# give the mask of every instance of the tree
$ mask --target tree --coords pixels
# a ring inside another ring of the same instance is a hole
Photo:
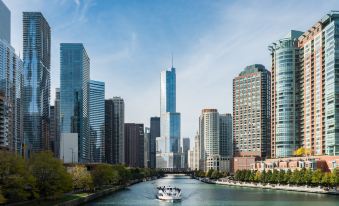
[[[209,169],[206,175],[206,176],[210,178],[214,170],[213,169]]]
[[[260,171],[256,171],[254,178],[255,183],[256,182],[260,182],[261,180],[261,175]]]
[[[12,153],[4,151],[0,152],[0,183],[3,197],[10,202],[24,200],[31,198],[37,197],[34,177],[27,170],[27,166],[23,158],[19,157]]]
[[[290,169],[288,169],[284,176],[284,182],[289,184],[291,180],[290,181],[292,174],[292,173]]]
[[[40,195],[43,197],[50,198],[54,199],[60,196],[64,193],[70,191],[72,185],[70,176],[67,172],[61,161],[58,159],[54,158],[52,152],[40,152],[32,155],[29,161],[29,170],[36,179],[36,185]]]
[[[75,165],[77,166],[73,167],[70,173],[71,174],[73,187],[73,191],[80,190],[88,191],[92,189],[93,187],[93,181],[90,172],[88,172],[86,167],[81,165]]]
[[[271,183],[278,183],[278,179],[279,173],[276,169],[274,169],[271,177],[269,181]]]
[[[99,164],[101,165],[96,165],[91,172],[94,184],[95,187],[99,187],[99,188],[106,185],[111,185],[117,183],[119,180],[119,176],[118,171],[114,170],[112,166],[108,164]]]
[[[222,176],[221,175],[218,170],[214,170],[212,174],[211,175],[211,179],[218,179]]]
[[[0,191],[0,204],[2,204],[6,203],[7,200],[6,199],[3,195],[1,189]]]
[[[313,173],[312,178],[312,182],[314,185],[318,185],[321,184],[322,180],[323,172],[319,169],[318,169],[314,172]]]
[[[307,185],[311,183],[312,183],[312,181],[313,171],[311,169],[307,169],[307,171],[306,169],[303,177],[303,182]]]
[[[124,165],[120,164],[115,164],[117,165],[113,165],[113,169],[115,172],[116,170],[118,174],[117,179],[117,183],[122,184],[126,184],[131,178],[131,174],[130,170],[125,167]]]
[[[280,184],[286,184],[285,177],[285,171],[284,170],[280,170],[278,176],[278,180],[276,181]]]

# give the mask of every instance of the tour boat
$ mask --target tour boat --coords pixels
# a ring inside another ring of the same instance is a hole
[[[181,200],[181,189],[176,187],[166,186],[159,186],[161,187],[157,187],[158,191],[157,197],[159,200],[170,201],[172,202],[175,201]]]

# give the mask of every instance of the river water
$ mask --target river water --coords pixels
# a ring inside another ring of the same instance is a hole
[[[201,183],[200,181],[191,178],[187,176],[179,176],[171,175],[157,180],[139,183],[88,204],[86,204],[91,206],[126,205],[158,205],[162,206],[173,205],[184,205],[200,206],[222,205],[247,206],[251,205],[270,206],[278,206],[282,205],[295,206],[313,206],[317,205],[324,206],[339,206],[339,196],[296,192],[273,190],[265,190],[253,188],[249,188]],[[156,186],[161,186],[163,185],[169,185],[178,187],[182,189],[182,194],[183,198],[180,202],[172,203],[164,202],[156,199]]]

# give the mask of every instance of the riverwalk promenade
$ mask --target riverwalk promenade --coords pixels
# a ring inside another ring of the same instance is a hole
[[[248,187],[266,189],[282,190],[289,191],[304,192],[311,193],[328,194],[335,195],[339,195],[339,191],[335,189],[331,188],[323,187],[316,187],[304,185],[303,186],[291,185],[272,184],[266,183],[268,184],[257,183],[253,183],[236,181],[225,179],[224,178],[217,180],[211,180],[207,178],[199,178],[199,180],[206,183],[224,185],[233,186]]]

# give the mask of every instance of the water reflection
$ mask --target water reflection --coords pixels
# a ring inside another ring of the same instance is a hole
[[[272,190],[264,190],[252,188],[246,188],[207,184],[200,182],[187,176],[181,176],[169,175],[169,176],[153,181],[145,182],[137,184],[91,203],[86,205],[96,206],[103,205],[157,205],[161,206],[176,205],[184,205],[182,206],[191,205],[203,206],[210,205],[212,206],[217,205],[241,205],[245,206],[252,205],[276,206],[285,205],[311,206],[315,205],[328,206],[338,205],[339,197],[335,196],[327,195],[303,193]],[[157,191],[156,186],[169,185],[181,188],[182,190],[182,201],[173,203],[161,201],[156,198]]]

